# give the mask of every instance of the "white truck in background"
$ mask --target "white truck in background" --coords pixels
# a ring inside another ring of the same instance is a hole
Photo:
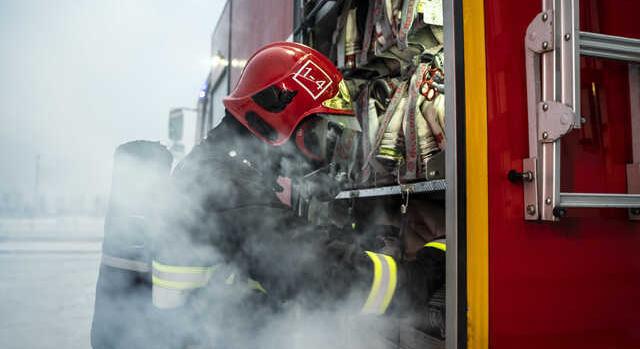
[[[169,113],[168,131],[169,141],[168,148],[172,154],[174,159],[174,163],[179,162],[185,155],[189,153],[196,144],[199,139],[197,129],[197,121],[198,117],[196,108],[183,108],[172,108]]]

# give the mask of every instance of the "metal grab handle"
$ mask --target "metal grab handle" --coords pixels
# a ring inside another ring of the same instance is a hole
[[[553,27],[552,23],[553,11],[550,10],[537,14],[529,25],[527,29],[524,43],[527,92],[528,125],[529,145],[529,158],[523,160],[523,171],[532,173],[532,181],[523,181],[524,193],[524,217],[528,220],[537,220],[540,216],[540,204],[538,196],[537,163],[539,149],[538,134],[538,104],[542,101],[541,57],[543,53],[551,51],[554,46]]]

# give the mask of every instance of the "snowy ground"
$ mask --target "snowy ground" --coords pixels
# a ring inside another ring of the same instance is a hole
[[[22,348],[90,348],[89,333],[93,309],[94,291],[99,262],[102,233],[102,220],[93,218],[25,219],[0,219],[0,306],[0,347],[4,349]]]

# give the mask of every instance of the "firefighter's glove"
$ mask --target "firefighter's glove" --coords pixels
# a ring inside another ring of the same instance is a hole
[[[395,306],[395,310],[402,314],[422,314],[426,316],[429,302],[438,291],[444,288],[446,276],[445,265],[445,252],[439,249],[431,247],[424,247],[417,252],[415,260],[401,263],[398,267],[398,298]],[[421,319],[420,322],[426,321],[426,319]]]
[[[445,333],[445,283],[446,277],[445,264],[445,253],[442,249],[427,246],[418,251],[415,260],[404,264],[401,275],[403,285],[401,293],[400,308],[406,317],[410,318],[413,326],[435,337],[444,339]]]
[[[389,225],[381,225],[379,226],[375,226],[373,229],[372,235],[375,236],[375,244],[374,249],[380,253],[391,256],[395,261],[400,260],[401,252],[401,241],[399,235],[399,230],[397,227]]]
[[[436,248],[428,247],[424,247],[417,252],[415,260],[403,263],[403,270],[404,286],[412,302],[418,302],[414,305],[424,306],[438,289],[444,286],[446,277],[445,264],[445,252]]]

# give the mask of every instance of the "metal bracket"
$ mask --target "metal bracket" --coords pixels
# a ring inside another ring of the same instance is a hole
[[[527,28],[525,39],[525,46],[530,50],[536,53],[541,53],[553,50],[554,46],[553,23],[553,10],[549,10],[540,13],[533,19]]]
[[[409,190],[412,194],[417,193],[425,193],[446,191],[447,186],[446,181],[442,179],[427,181],[390,186],[370,188],[346,190],[339,193],[334,199],[348,199],[372,197],[391,196],[400,195]]]
[[[523,180],[524,192],[524,214],[525,220],[535,220],[539,219],[538,198],[537,169],[537,158],[527,158],[523,160],[523,173],[531,172],[530,180]]]
[[[534,17],[527,29],[525,37],[525,59],[527,90],[527,99],[529,122],[529,139],[530,157],[537,157],[538,149],[537,141],[538,119],[536,104],[543,100],[542,95],[541,66],[540,62],[541,56],[550,54],[554,47],[553,22],[553,11],[549,10],[540,13]]]
[[[538,103],[537,113],[539,126],[538,139],[541,142],[546,143],[550,143],[555,141],[567,133],[572,130],[573,122],[575,115],[572,108],[559,102],[554,102],[546,101]]]

